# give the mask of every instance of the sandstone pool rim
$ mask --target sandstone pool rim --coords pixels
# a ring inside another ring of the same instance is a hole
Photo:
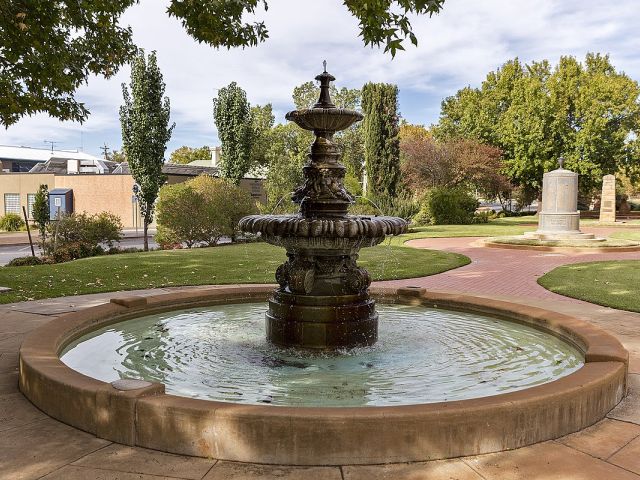
[[[575,372],[552,382],[518,391],[489,397],[428,404],[376,407],[284,407],[236,404],[167,395],[162,384],[152,384],[132,390],[122,390],[74,371],[60,361],[58,354],[71,341],[91,331],[113,323],[149,314],[190,307],[264,300],[272,293],[274,285],[199,288],[143,297],[114,294],[111,302],[64,315],[29,334],[20,349],[20,390],[39,408],[54,418],[107,440],[174,453],[256,463],[301,465],[371,464],[429,460],[492,452],[521,447],[577,431],[599,421],[625,396],[628,353],[616,338],[596,326],[573,317],[525,305],[470,296],[426,291],[419,288],[372,288],[372,294],[381,301],[460,310],[492,315],[533,326],[559,336],[579,348],[585,356],[585,364]]]

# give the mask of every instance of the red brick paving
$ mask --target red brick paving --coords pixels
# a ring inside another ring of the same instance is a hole
[[[428,238],[409,241],[407,245],[417,248],[424,248],[449,251],[465,255],[473,261],[469,265],[433,276],[413,279],[379,282],[380,285],[412,285],[424,287],[433,290],[444,290],[464,292],[473,294],[526,297],[540,299],[552,299],[556,301],[577,301],[550,292],[537,284],[537,279],[548,271],[565,264],[606,260],[640,259],[640,252],[582,253],[567,253],[491,248],[472,245],[480,239],[475,237],[463,238]],[[585,229],[601,235],[608,235],[613,229]]]

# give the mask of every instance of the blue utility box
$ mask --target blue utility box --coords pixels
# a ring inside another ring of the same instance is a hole
[[[49,198],[50,216],[51,220],[57,219],[58,214],[63,215],[73,213],[73,190],[68,188],[56,188],[49,191]]]

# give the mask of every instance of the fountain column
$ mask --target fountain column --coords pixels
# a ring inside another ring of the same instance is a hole
[[[288,259],[276,270],[276,280],[280,286],[270,300],[266,321],[267,338],[277,345],[324,349],[370,345],[376,342],[378,316],[368,290],[371,280],[369,273],[357,265],[358,253],[361,248],[377,245],[389,234],[400,234],[407,230],[407,222],[401,218],[357,216],[348,215],[348,207],[355,201],[344,185],[345,167],[340,162],[340,152],[333,140],[334,133],[346,129],[364,117],[357,111],[338,108],[332,103],[329,92],[330,82],[336,79],[325,69],[316,79],[320,82],[320,98],[313,108],[287,112],[286,119],[294,122],[302,128],[313,131],[315,138],[303,170],[305,182],[293,192],[292,200],[300,206],[298,215],[255,215],[242,218],[239,224],[241,230],[252,233],[260,233],[265,241],[285,248]]]

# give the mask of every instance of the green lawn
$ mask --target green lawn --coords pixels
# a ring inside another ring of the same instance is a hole
[[[488,237],[508,235],[520,235],[527,231],[532,231],[537,229],[537,217],[533,216],[527,216],[523,217],[508,217],[491,220],[485,224],[457,225],[434,225],[423,227],[414,227],[410,233],[392,238],[392,244],[396,245],[400,245],[408,240],[420,238],[468,237]]]
[[[276,267],[285,260],[284,250],[265,243],[250,243],[208,248],[185,250],[156,251],[95,257],[61,264],[26,267],[0,267],[0,285],[12,288],[11,292],[0,294],[0,304],[27,300],[112,291],[140,289],[169,286],[245,283],[275,283],[274,274]],[[382,245],[362,250],[359,263],[369,270],[375,280],[410,278],[431,275],[468,264],[470,260],[463,255],[429,250],[419,250],[386,243]]]
[[[561,266],[539,278],[538,283],[549,290],[559,294],[618,309],[640,312],[640,260],[621,260],[583,263]]]
[[[612,238],[631,240],[640,241],[640,229],[620,229],[620,231],[615,232],[609,236]]]

